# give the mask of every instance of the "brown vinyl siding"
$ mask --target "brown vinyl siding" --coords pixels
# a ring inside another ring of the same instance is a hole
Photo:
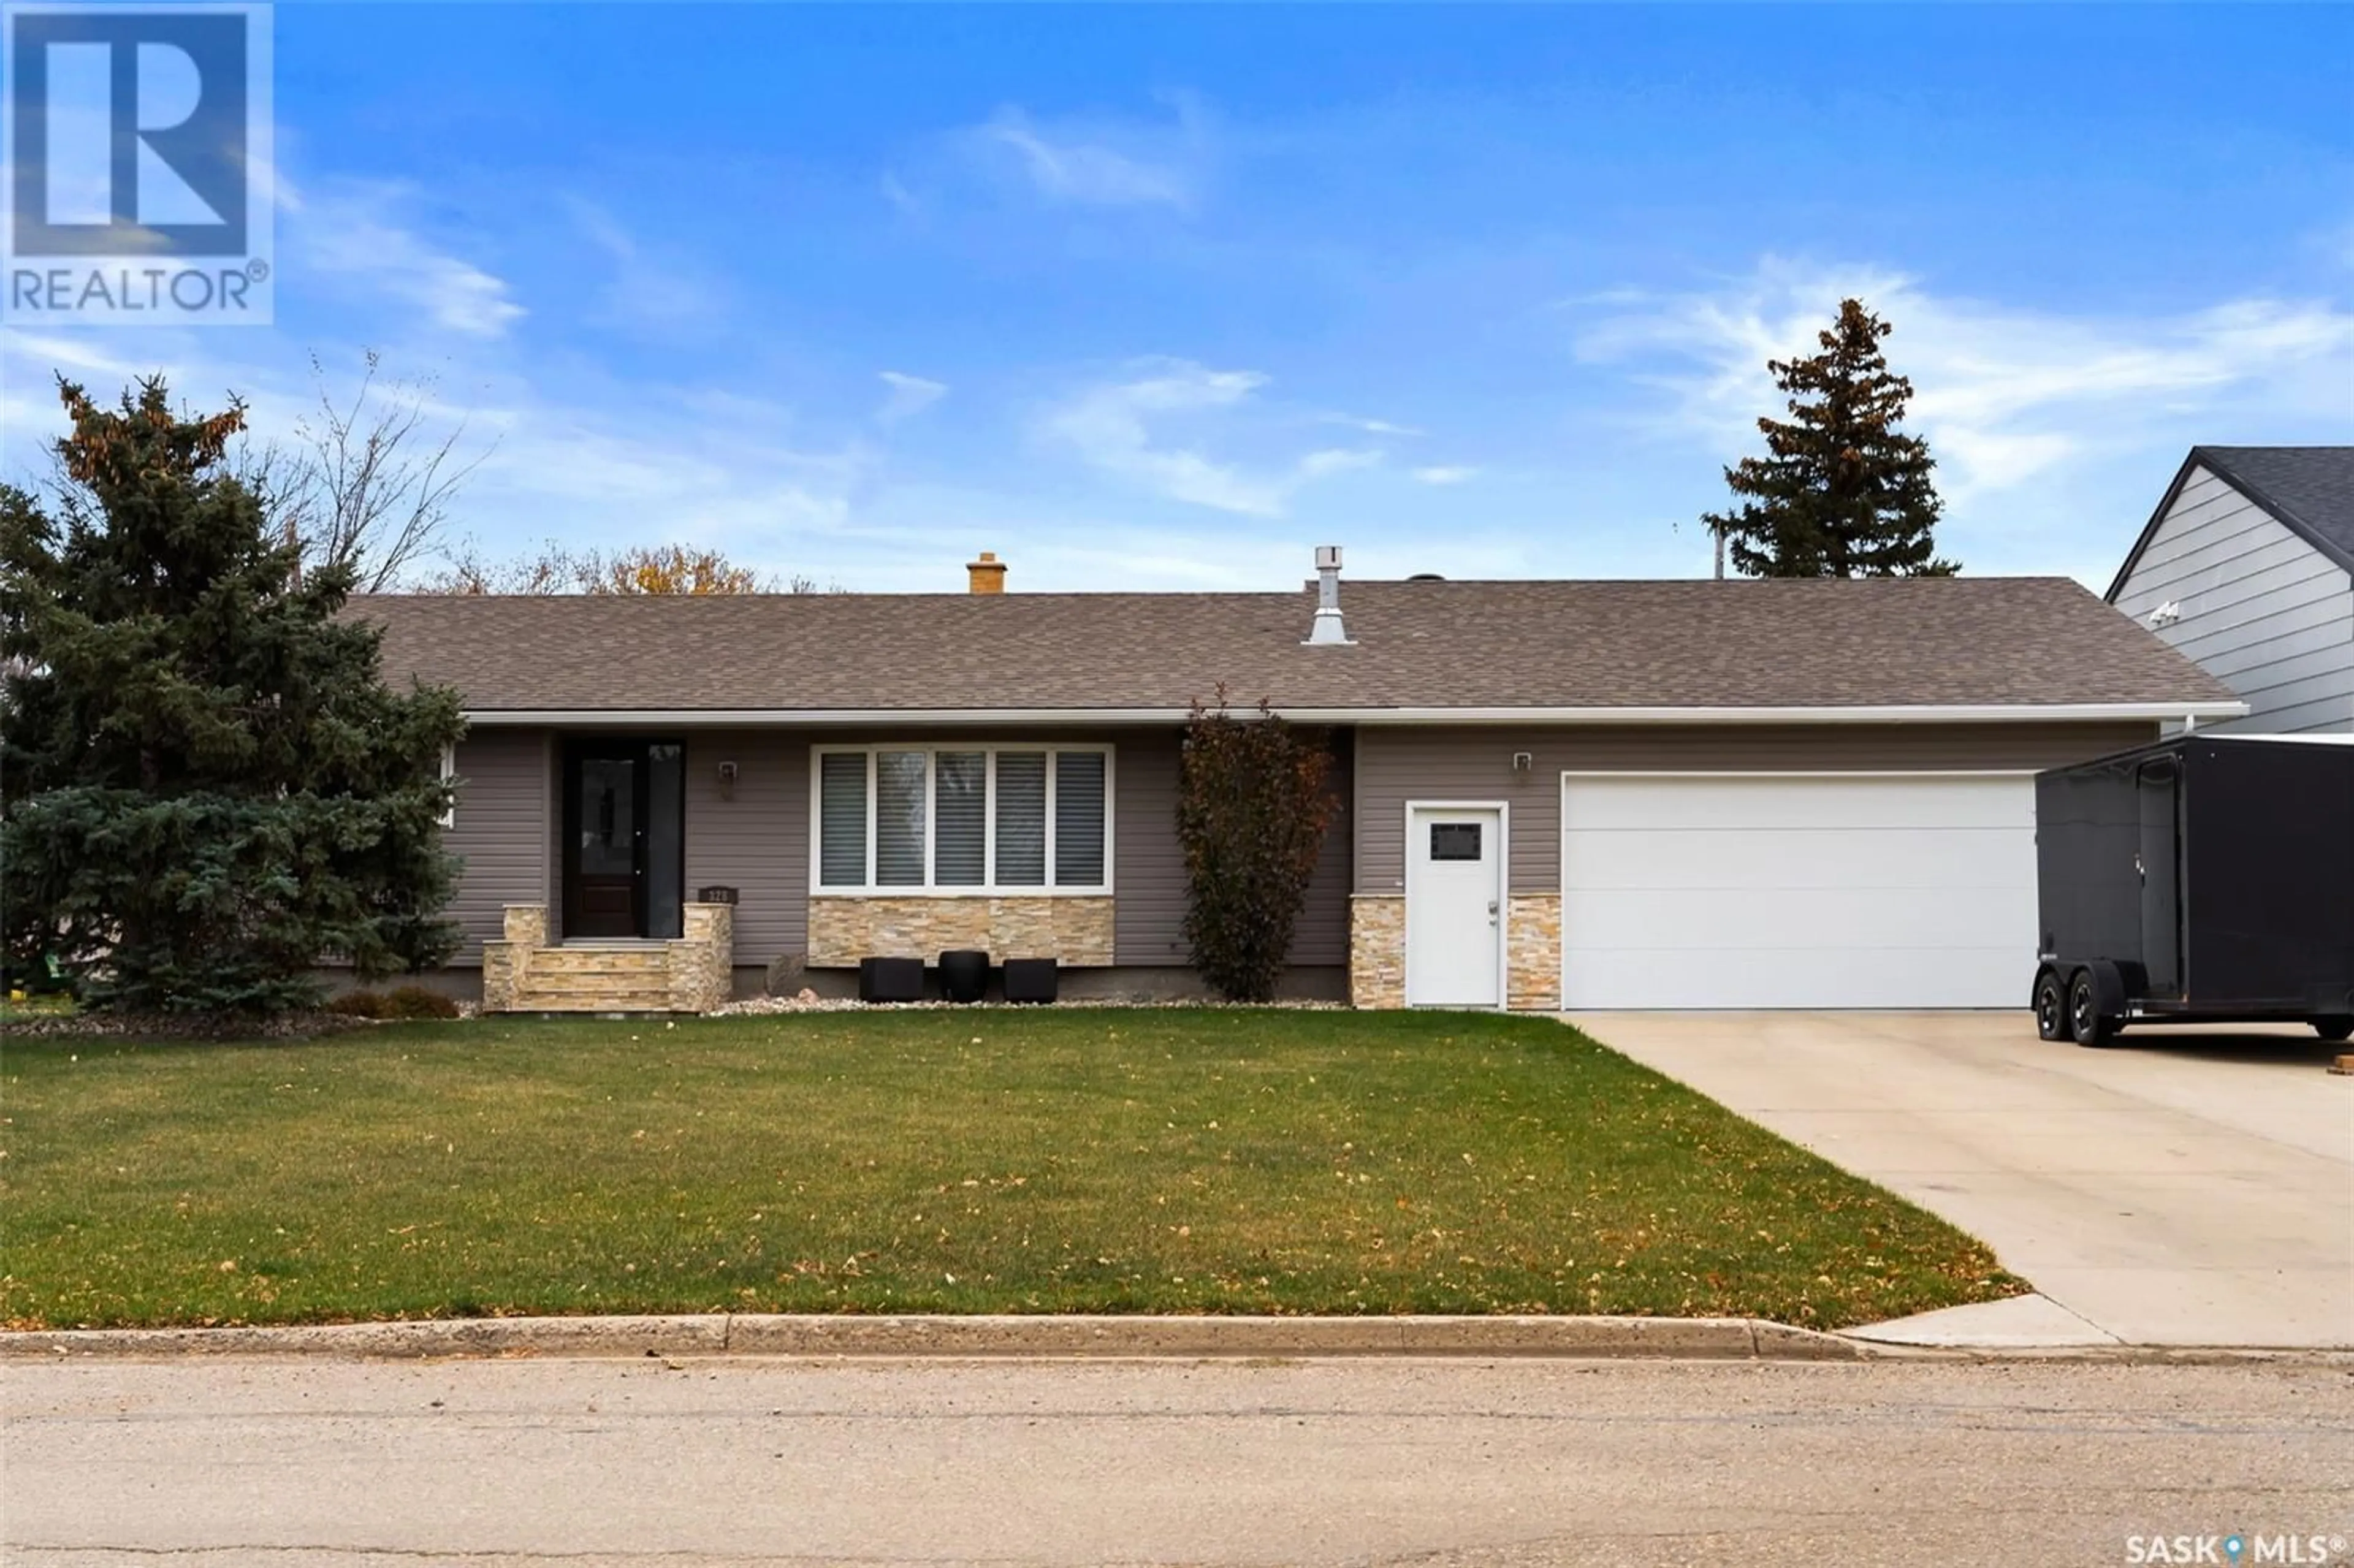
[[[460,783],[452,826],[443,832],[445,847],[463,860],[456,896],[448,913],[461,925],[464,940],[451,962],[465,968],[480,965],[482,941],[499,937],[504,904],[536,902],[546,897],[552,880],[550,857],[554,837],[547,817],[552,756],[546,731],[491,728],[471,732],[456,747],[455,768]]]
[[[1349,897],[1352,883],[1354,824],[1354,732],[1336,731],[1331,783],[1341,805],[1331,821],[1295,933],[1288,962],[1296,966],[1345,966],[1349,960]]]
[[[1182,927],[1187,896],[1183,857],[1174,829],[1182,732],[1155,729],[1119,738],[1115,892],[1116,962],[1123,966],[1186,966],[1190,961]],[[1331,783],[1342,804],[1331,825],[1295,931],[1289,962],[1297,966],[1343,965],[1348,961],[1352,845],[1351,816],[1352,751],[1348,732],[1336,733]]]
[[[906,729],[808,730],[669,729],[685,740],[685,893],[717,884],[737,888],[734,953],[738,965],[758,965],[807,949],[811,747],[828,743],[1108,743],[1115,747],[1113,848],[1116,963],[1125,967],[1183,967],[1188,961],[1182,932],[1186,883],[1174,823],[1181,731],[1172,727],[1042,731],[1012,727],[966,736],[912,726]],[[466,943],[454,963],[479,965],[482,941],[498,936],[504,904],[545,901],[554,922],[560,909],[560,737],[549,729],[479,729],[460,747],[459,770],[466,781],[449,843],[468,861],[453,912],[465,927]],[[1346,809],[1333,824],[1295,937],[1295,965],[1345,964],[1352,834]],[[1344,803],[1350,800],[1350,749],[1342,738],[1334,778]],[[738,765],[731,797],[722,798],[718,769],[725,759]]]
[[[738,964],[765,964],[781,954],[807,951],[811,748],[824,744],[1110,744],[1114,748],[1113,869],[1116,962],[1126,966],[1182,965],[1183,865],[1173,834],[1179,733],[1175,729],[1047,731],[1010,726],[966,735],[910,726],[832,730],[707,730],[688,732],[687,849],[688,891],[716,882],[739,888],[735,953]],[[717,764],[732,757],[740,770],[732,801],[719,797]],[[1335,900],[1335,927],[1345,933],[1345,905]]]
[[[1183,857],[1174,832],[1182,733],[1172,728],[1140,732],[1118,740],[1114,833],[1114,957],[1118,965],[1150,966],[1184,965],[1189,960],[1182,928],[1186,895]]]
[[[1559,889],[1561,775],[1565,771],[1975,769],[2039,768],[2093,758],[2156,738],[2158,726],[2135,722],[1776,726],[1363,728],[1358,732],[1356,764],[1356,892],[1395,895],[1404,891],[1405,807],[1409,800],[1504,801],[1509,807],[1510,880],[1514,892],[1551,892]],[[1511,757],[1522,750],[1532,754],[1529,770],[1515,772]]]
[[[734,927],[734,962],[765,966],[781,955],[806,950],[809,840],[809,735],[794,732],[747,730],[686,732],[685,771],[685,896],[691,901],[703,885],[732,885],[739,891]],[[739,769],[731,798],[722,797],[718,766],[730,759]]]

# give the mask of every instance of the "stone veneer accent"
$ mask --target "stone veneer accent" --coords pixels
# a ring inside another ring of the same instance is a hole
[[[1055,958],[1067,967],[1111,966],[1114,962],[1114,900],[1108,896],[1001,895],[819,895],[809,900],[807,965],[817,968],[854,967],[864,957],[917,958],[930,963],[945,950],[980,949],[1000,961],[1009,958]]]
[[[546,945],[547,910],[544,905],[506,905],[503,910],[503,939],[483,943],[482,1011],[489,1012],[514,1011],[518,991],[528,970],[530,955]]]
[[[1507,1008],[1513,1011],[1559,1011],[1562,959],[1562,902],[1560,894],[1517,894],[1508,897],[1507,946]]]
[[[672,1011],[698,1013],[709,1012],[732,999],[732,931],[734,906],[722,904],[687,903],[683,906],[682,938],[666,942]]]
[[[1355,895],[1351,901],[1350,999],[1352,1006],[1361,1009],[1396,1009],[1405,1007],[1405,898],[1398,895]]]
[[[660,943],[552,947],[546,939],[547,910],[541,905],[504,906],[502,940],[484,943],[482,1004],[483,1012],[636,1010],[652,1006],[682,1012],[704,1012],[728,1001],[732,993],[732,906],[688,902],[683,907],[682,938]],[[548,984],[535,988],[535,972]]]
[[[1513,1011],[1553,1011],[1558,1009],[1561,953],[1561,901],[1559,894],[1510,895],[1507,905],[1506,1006]],[[1350,985],[1351,1005],[1362,1009],[1396,1009],[1405,1007],[1405,900],[1397,895],[1359,895],[1352,897]]]

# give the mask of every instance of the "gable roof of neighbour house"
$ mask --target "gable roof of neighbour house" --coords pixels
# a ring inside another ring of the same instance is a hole
[[[2354,573],[2354,446],[2256,447],[2200,445],[2192,448],[2104,596],[2115,601],[2194,471],[2201,467],[2220,477],[2343,569]]]
[[[1222,684],[1237,709],[1266,698],[1288,715],[1322,722],[1696,717],[2226,716],[2244,710],[2226,687],[2074,582],[2054,577],[1819,581],[1347,581],[1341,601],[1352,647],[1305,647],[1315,592],[610,597],[376,596],[354,599],[351,612],[383,626],[386,674],[458,687],[475,723],[665,717],[762,721],[970,715],[1156,719],[1179,716]]]

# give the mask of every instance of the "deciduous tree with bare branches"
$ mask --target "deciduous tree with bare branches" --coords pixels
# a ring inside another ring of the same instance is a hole
[[[316,406],[297,420],[286,443],[268,443],[246,456],[239,477],[264,497],[285,540],[300,546],[304,567],[348,566],[359,593],[396,588],[440,552],[452,498],[496,444],[469,446],[467,416],[444,409],[430,382],[386,378],[380,352],[368,349],[358,386],[341,399],[329,388],[327,369],[315,354],[311,358]]]
[[[606,552],[591,549],[575,552],[550,539],[531,554],[504,560],[486,559],[472,543],[448,553],[448,569],[416,582],[416,592],[465,595],[723,595],[779,593],[797,595],[843,591],[837,587],[822,590],[814,579],[798,575],[779,579],[733,562],[719,551],[678,545],[640,546]]]

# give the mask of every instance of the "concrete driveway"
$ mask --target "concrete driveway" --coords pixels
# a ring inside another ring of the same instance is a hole
[[[2003,1262],[2066,1312],[2020,1306],[2009,1320],[2043,1325],[2025,1337],[2066,1340],[2069,1315],[2090,1327],[2072,1337],[2151,1345],[2354,1347],[2354,1079],[2325,1071],[2336,1051],[2305,1029],[2130,1029],[2107,1050],[2039,1042],[2024,1007],[2013,1013],[1578,1013],[1570,1020],[1597,1039],[1855,1172],[1904,1195],[1992,1244]]]

